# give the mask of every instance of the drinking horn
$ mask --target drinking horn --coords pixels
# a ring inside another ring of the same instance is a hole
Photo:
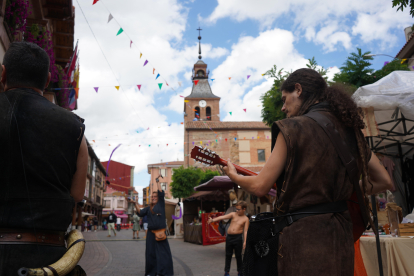
[[[48,266],[40,268],[27,268],[23,267],[18,270],[18,275],[21,276],[39,275],[46,276],[61,276],[68,275],[74,269],[81,258],[83,254],[85,247],[85,241],[82,234],[77,230],[73,230],[68,234],[67,241],[67,245],[68,251],[56,262]]]

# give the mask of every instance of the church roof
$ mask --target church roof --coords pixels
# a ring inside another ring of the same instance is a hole
[[[208,79],[201,79],[197,82],[199,83],[196,85],[193,83],[192,91],[190,95],[184,98],[219,98],[219,97],[214,95],[208,82]]]
[[[247,122],[249,121],[232,122],[224,121],[226,122],[218,121],[189,121],[185,123],[185,128],[188,129],[263,129],[270,130],[270,126],[269,128],[265,123],[258,121],[253,121]]]

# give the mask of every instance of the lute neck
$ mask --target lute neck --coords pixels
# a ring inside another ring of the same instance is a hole
[[[254,176],[258,175],[258,174],[242,167],[235,164],[233,164],[236,169],[237,172],[242,175],[249,176]],[[220,157],[219,165],[227,166],[227,161],[221,158]]]

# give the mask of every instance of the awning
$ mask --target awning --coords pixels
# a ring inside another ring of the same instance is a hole
[[[227,201],[229,200],[229,196],[227,191],[223,190],[217,190],[213,191],[203,191],[197,192],[194,194],[182,200],[194,200],[213,201]]]
[[[94,214],[85,212],[82,212],[82,217],[85,216],[96,216]]]
[[[228,176],[214,176],[212,179],[207,182],[195,187],[194,188],[195,191],[209,191],[224,190],[228,191],[229,190],[237,187],[237,185],[233,182],[232,182]]]
[[[194,188],[195,191],[206,191],[213,191],[222,190],[227,192],[229,190],[233,188],[237,188],[238,186],[237,184],[231,181],[231,179],[227,176],[214,176],[212,179],[207,182],[195,187]],[[273,189],[271,189],[268,194],[272,196],[276,196],[276,191]],[[193,195],[189,197],[190,198],[196,195],[196,194]]]

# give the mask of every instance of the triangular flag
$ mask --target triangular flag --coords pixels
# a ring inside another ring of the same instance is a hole
[[[170,126],[171,126],[171,122],[170,124],[167,125]]]
[[[79,88],[74,88],[75,92],[75,96],[77,100],[79,93]]]
[[[181,95],[179,96],[184,98],[184,96]]]
[[[211,81],[214,81],[216,79],[211,79]]]
[[[94,88],[97,94],[99,87],[94,87]]]
[[[200,80],[194,80],[194,84],[197,85],[199,81]]]
[[[113,18],[112,14],[109,14],[108,21],[107,23],[109,23]]]
[[[137,86],[140,91],[141,86],[142,85],[137,85]]]
[[[147,130],[151,129],[149,128],[148,126]]]
[[[246,113],[246,109],[242,109],[245,111]]]
[[[215,140],[216,142],[217,144],[217,139]]]
[[[151,146],[150,144],[149,147]]]
[[[95,140],[91,140],[94,142],[95,144]]]
[[[167,146],[169,145],[167,144],[166,144]],[[167,162],[167,164],[168,164],[168,163]]]
[[[133,41],[131,39],[130,44],[130,48],[131,48]]]
[[[155,68],[153,68],[153,75],[155,72]]]
[[[117,36],[123,32],[123,30],[124,29],[120,28],[117,34]]]
[[[178,83],[181,88],[181,82],[178,82]]]
[[[232,115],[232,112],[229,112],[230,115]]]
[[[200,144],[202,144],[202,141],[200,141]]]
[[[180,123],[183,124],[183,122]]]
[[[194,142],[191,143],[194,145]]]
[[[227,142],[227,138],[225,138],[226,143]]]
[[[166,85],[169,86],[167,82],[166,81]]]
[[[266,74],[261,74],[263,76]]]
[[[234,140],[236,141],[237,139],[235,136]]]
[[[247,75],[247,79],[249,79],[251,75]]]
[[[143,66],[145,66],[148,62],[148,60],[145,61]]]
[[[229,80],[231,80],[231,77],[229,77]]]
[[[142,53],[140,53],[140,59],[142,57]]]
[[[109,143],[108,146],[111,146]]]
[[[161,75],[159,74],[157,74],[156,79]]]
[[[163,84],[164,83],[158,83],[158,85],[161,91],[161,88]]]
[[[184,100],[185,103],[186,101],[186,103],[190,101],[188,100]]]
[[[115,86],[115,87],[119,92],[119,87],[121,86]]]
[[[93,3],[93,5],[97,3],[99,0],[94,0]]]
[[[402,64],[408,59],[402,59],[401,61],[401,65]]]

